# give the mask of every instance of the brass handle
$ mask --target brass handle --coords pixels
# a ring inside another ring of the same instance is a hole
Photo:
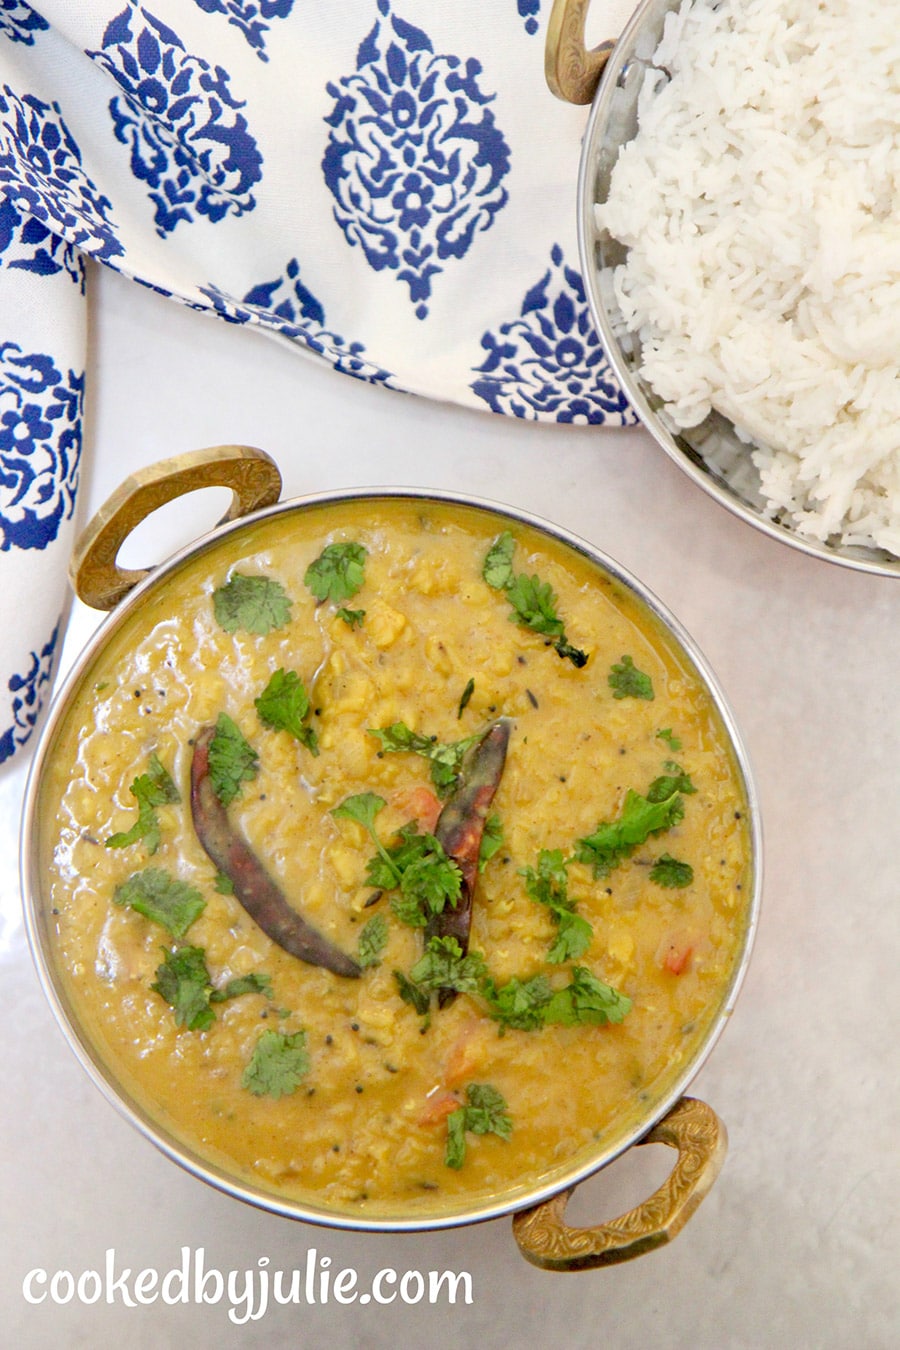
[[[608,58],[615,44],[611,40],[589,51],[585,44],[585,23],[590,0],[554,0],[549,20],[545,48],[545,77],[552,93],[562,100],[579,105],[588,104],[592,101]]]
[[[565,1209],[574,1187],[546,1202],[514,1216],[513,1233],[523,1255],[533,1264],[549,1270],[564,1271],[586,1270],[631,1259],[664,1244],[676,1236],[709,1191],[723,1165],[727,1148],[727,1131],[710,1106],[696,1099],[683,1097],[640,1143],[664,1143],[677,1149],[679,1155],[672,1173],[658,1190],[642,1204],[609,1223],[583,1228],[568,1227],[564,1221]]]
[[[102,505],[77,540],[69,566],[70,579],[79,598],[96,609],[110,609],[153,569],[121,569],[115,560],[129,533],[154,510],[189,491],[215,486],[231,487],[234,496],[221,524],[278,501],[282,484],[281,474],[271,457],[261,450],[243,446],[220,446],[180,454],[134,472]]]

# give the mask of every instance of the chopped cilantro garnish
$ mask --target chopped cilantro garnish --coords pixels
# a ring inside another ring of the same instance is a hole
[[[309,699],[300,677],[293,671],[288,671],[282,668],[274,673],[262,693],[254,702],[260,720],[267,726],[276,730],[285,730],[315,755],[319,753],[315,730],[304,722],[310,711]]]
[[[475,686],[475,682],[474,678],[470,678],[467,682],[460,699],[457,712],[457,719],[461,718],[473,694]]]
[[[492,813],[487,818],[484,825],[479,853],[478,868],[479,872],[483,872],[491,858],[504,846],[504,833],[502,821],[497,813]]]
[[[513,535],[505,530],[496,539],[486,554],[482,571],[483,579],[492,589],[504,590],[513,582],[513,559],[516,545]]]
[[[491,1016],[501,1024],[501,1034],[508,1027],[523,1030],[533,1030],[546,1025],[602,1024],[621,1021],[631,1008],[631,1000],[597,979],[584,967],[572,967],[570,983],[555,991],[546,976],[539,974],[523,982],[514,978],[500,988],[489,978],[483,982],[481,990]]]
[[[667,762],[666,767],[668,772],[653,781],[647,791],[647,800],[656,803],[665,801],[675,793],[687,795],[695,794],[696,790],[689,776],[676,764],[672,762]]]
[[[369,833],[377,847],[381,863],[386,870],[379,874],[379,880],[371,880],[375,859],[369,863],[369,883],[384,889],[388,889],[399,884],[400,875],[385,847],[381,842],[374,827],[375,818],[386,804],[385,799],[374,793],[368,792],[352,795],[330,811],[336,819],[349,819],[359,824]]]
[[[430,992],[414,984],[404,973],[398,970],[394,970],[393,974],[398,987],[398,991],[402,1000],[410,1004],[420,1016],[425,1016],[429,1013],[430,1001]]]
[[[374,827],[375,818],[385,804],[384,799],[370,792],[349,797],[331,812],[334,817],[351,819],[364,826],[376,845],[377,854],[368,861],[366,883],[380,890],[400,889],[401,894],[394,899],[392,907],[402,922],[423,927],[429,916],[440,913],[448,903],[454,907],[460,895],[462,877],[458,865],[447,856],[439,841],[432,834],[419,834],[414,823],[406,824],[400,831],[396,842],[388,848],[381,841]]]
[[[328,544],[305,572],[304,582],[318,601],[330,600],[339,604],[349,599],[361,589],[364,581],[364,566],[367,552],[364,546],[354,542]]]
[[[523,982],[515,977],[499,988],[490,977],[482,983],[481,993],[487,1003],[490,1014],[501,1026],[501,1031],[508,1027],[523,1030],[533,1030],[544,1024],[544,1009],[553,996],[553,990],[546,975],[538,974]]]
[[[218,989],[213,987],[205,959],[205,950],[191,945],[166,952],[166,960],[156,969],[156,981],[150,987],[173,1007],[177,1024],[185,1026],[190,1030],[207,1030],[215,1020],[215,1013],[211,1005],[250,993],[264,994],[271,998],[271,983],[269,975],[254,973],[234,978]]]
[[[488,1084],[470,1084],[466,1091],[466,1105],[448,1115],[448,1135],[445,1156],[445,1164],[456,1171],[462,1167],[465,1157],[467,1131],[480,1136],[492,1133],[507,1141],[512,1133],[512,1121],[507,1112],[507,1104],[501,1093]]]
[[[608,1022],[617,1023],[622,1021],[632,1007],[632,1002],[628,997],[597,979],[585,967],[574,967],[570,984],[555,992],[543,1011],[544,1023],[569,1026],[581,1024],[603,1025]]]
[[[589,655],[571,644],[566,636],[563,622],[556,612],[557,598],[550,583],[541,581],[538,577],[514,573],[513,566],[515,540],[509,532],[503,532],[495,541],[486,555],[482,570],[483,578],[489,586],[505,592],[513,610],[509,620],[553,640],[556,652],[577,667],[585,666]]]
[[[233,573],[226,584],[213,593],[214,614],[219,624],[226,632],[234,632],[240,629],[262,636],[287,624],[290,619],[291,600],[279,582],[263,575],[249,575]]]
[[[256,752],[243,736],[235,722],[226,713],[221,713],[217,720],[214,736],[209,745],[209,770],[212,787],[223,806],[227,806],[241,794],[243,782],[254,780],[258,771],[258,756]]]
[[[375,914],[366,922],[360,933],[358,947],[358,963],[362,968],[378,965],[382,954],[387,944],[389,933],[387,919],[381,914]]]
[[[423,928],[430,914],[439,914],[448,903],[455,907],[463,882],[460,870],[432,834],[419,834],[413,822],[403,826],[394,844],[387,849],[375,829],[375,818],[385,804],[385,798],[372,792],[359,792],[332,809],[332,816],[358,822],[370,834],[378,852],[367,862],[366,883],[380,891],[401,890],[390,905],[401,922]]]
[[[457,939],[452,937],[431,937],[423,955],[410,970],[410,980],[420,989],[430,993],[438,989],[451,989],[461,993],[474,993],[478,991],[486,969],[483,957],[476,952],[464,955]]]
[[[552,963],[557,964],[582,956],[593,940],[593,930],[589,922],[575,912],[575,902],[569,898],[567,865],[561,850],[543,850],[539,852],[537,869],[527,867],[521,870],[527,893],[532,899],[548,908],[557,926],[557,934],[546,958]]]
[[[271,979],[267,974],[252,972],[243,976],[235,977],[228,981],[222,988],[214,989],[210,996],[211,1002],[216,1003],[221,1002],[250,993],[262,994],[272,998]]]
[[[268,1029],[258,1039],[249,1062],[242,1076],[241,1085],[256,1096],[270,1096],[276,1099],[293,1092],[310,1069],[310,1059],[305,1047],[306,1035],[303,1030],[292,1033],[283,1033]]]
[[[418,837],[424,846],[423,853],[403,869],[400,885],[402,895],[408,899],[415,899],[430,915],[440,914],[448,904],[454,909],[461,893],[462,876],[458,864],[447,856],[439,841],[432,835],[426,834]]]
[[[362,609],[351,609],[344,607],[340,607],[336,612],[336,617],[338,617],[352,629],[355,627],[362,627],[365,617],[366,611]]]
[[[377,738],[381,745],[381,753],[414,753],[430,761],[432,781],[439,797],[447,797],[456,786],[463,759],[468,749],[482,738],[485,733],[481,732],[452,743],[442,744],[436,738],[412,731],[404,722],[397,722],[386,728],[369,728],[369,734]]]
[[[137,777],[129,787],[138,804],[138,818],[128,831],[115,833],[106,840],[106,848],[126,847],[140,840],[144,841],[149,854],[157,852],[161,839],[159,823],[155,808],[159,806],[179,803],[181,798],[173,780],[154,752],[150,757],[148,772]]]
[[[552,963],[559,964],[582,957],[593,941],[593,929],[589,921],[574,911],[564,909],[555,913],[557,928],[556,937],[548,952],[547,960]]]
[[[133,875],[117,887],[112,899],[116,905],[130,908],[163,927],[175,938],[181,939],[205,908],[206,903],[199,891],[173,877],[164,869],[148,868]]]
[[[368,792],[351,795],[330,812],[337,819],[348,819],[356,821],[374,836],[374,822],[377,815],[386,804],[385,799],[374,793]]]
[[[220,871],[216,873],[213,885],[216,892],[220,894],[230,895],[234,893],[235,888],[233,880],[225,873]]]
[[[665,740],[669,745],[673,753],[677,753],[682,747],[682,742],[673,732],[671,728],[659,729],[656,734],[657,738]]]
[[[650,873],[650,879],[657,884],[666,888],[683,888],[688,886],[692,883],[694,874],[692,866],[688,863],[676,859],[667,853],[663,853],[652,867]]]
[[[215,1013],[209,1004],[212,986],[205,960],[204,949],[196,946],[186,946],[166,953],[166,960],[156,969],[156,980],[150,987],[174,1008],[176,1024],[185,1026],[191,1031],[206,1030],[215,1020]]]
[[[593,833],[576,841],[575,858],[579,861],[591,865],[595,877],[604,877],[617,865],[629,856],[652,835],[657,835],[669,829],[680,821],[685,813],[681,792],[695,789],[683,787],[681,778],[656,779],[645,797],[629,788],[619,818],[613,821],[600,823]],[[665,795],[657,795],[663,792],[663,783],[670,788]],[[683,781],[690,782],[686,775]]]
[[[608,678],[608,683],[616,700],[628,697],[651,701],[655,698],[652,683],[649,676],[634,665],[633,658],[629,655],[622,655],[621,662],[612,665]]]

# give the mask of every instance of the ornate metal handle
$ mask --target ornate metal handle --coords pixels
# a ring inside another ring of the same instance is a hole
[[[213,486],[232,488],[233,500],[220,524],[277,502],[281,491],[282,477],[273,460],[263,450],[242,446],[220,446],[185,453],[143,468],[126,479],[97,512],[76,541],[69,568],[70,579],[79,598],[96,609],[110,609],[152,569],[122,569],[116,561],[120,548],[131,531],[154,510],[184,493]]]
[[[720,1172],[728,1146],[725,1127],[708,1104],[685,1096],[640,1143],[662,1142],[677,1149],[679,1155],[671,1175],[650,1198],[618,1219],[594,1227],[576,1228],[565,1225],[564,1212],[574,1187],[529,1210],[517,1214],[513,1221],[513,1233],[523,1255],[533,1264],[549,1270],[564,1271],[585,1270],[629,1260],[666,1243],[675,1237],[705,1197]]]
[[[551,90],[558,98],[579,105],[588,104],[593,100],[603,69],[615,43],[610,41],[590,50],[585,46],[585,23],[590,0],[554,0],[548,26],[545,48],[545,77]]]

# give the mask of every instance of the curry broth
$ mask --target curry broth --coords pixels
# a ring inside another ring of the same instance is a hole
[[[374,499],[289,512],[227,534],[152,590],[96,656],[59,728],[39,807],[42,870],[49,876],[52,945],[75,1013],[112,1073],[158,1125],[241,1183],[321,1210],[375,1219],[463,1210],[533,1188],[627,1134],[669,1090],[699,1050],[731,986],[745,943],[751,887],[747,808],[727,735],[709,694],[670,636],[629,591],[583,556],[537,531],[479,510],[419,501]],[[464,994],[424,1019],[400,997],[394,971],[408,972],[422,952],[422,931],[396,921],[386,896],[372,909],[364,872],[375,847],[361,825],[329,813],[350,794],[369,791],[386,799],[376,827],[385,841],[410,819],[410,790],[430,785],[428,762],[412,754],[383,754],[368,730],[400,721],[445,743],[471,735],[500,714],[514,721],[505,768],[492,808],[503,824],[504,842],[478,879],[470,940],[498,984],[544,971],[557,986],[576,963],[634,1001],[622,1023],[499,1030],[479,995]],[[233,897],[215,889],[216,870],[193,831],[189,801],[191,741],[224,710],[260,756],[258,774],[229,809],[230,816],[305,918],[350,955],[373,912],[387,916],[390,936],[378,964],[349,980],[290,956],[267,937]],[[641,792],[675,758],[697,790],[684,798],[684,819],[597,880],[583,862],[569,865],[569,894],[594,929],[591,944],[575,963],[548,965],[554,920],[526,891],[520,868],[534,866],[541,848],[573,853],[575,841],[617,815],[628,788]],[[178,1027],[171,1007],[151,986],[170,937],[161,926],[111,901],[116,885],[150,864],[198,887],[207,905],[182,942],[202,947],[214,985],[260,970],[272,978],[272,998],[252,993],[221,1003],[208,1031]],[[551,582],[569,639],[590,653],[581,670],[510,618],[510,602],[482,580],[482,559],[504,527],[516,537],[515,569]],[[213,593],[235,570],[277,579],[293,600],[290,623],[263,636],[224,632],[213,615]],[[257,1040],[265,1029],[305,1032],[311,1067],[295,1091],[278,1099],[252,1095],[240,1082]],[[326,542],[348,540],[366,547],[365,584],[351,603],[366,610],[361,626],[348,626],[330,601],[317,605],[302,581]],[[320,754],[261,723],[252,701],[281,666],[298,672],[309,692]],[[105,839],[133,823],[137,804],[128,789],[155,752],[180,789],[181,803],[157,808],[162,841],[151,859],[143,843],[107,849]],[[446,1166],[447,1110],[462,1103],[470,1083],[489,1084],[503,1094],[512,1123],[510,1138],[469,1134],[463,1167]],[[606,677],[625,653],[652,679],[653,700],[614,696]],[[664,852],[692,864],[691,885],[668,889],[649,881],[650,865]],[[657,733],[665,728],[682,742],[677,752]],[[461,694],[471,678],[475,688],[461,713]]]

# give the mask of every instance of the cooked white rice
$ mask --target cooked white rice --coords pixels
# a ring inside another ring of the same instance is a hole
[[[798,530],[817,539],[876,545],[900,554],[900,15],[891,0],[690,0],[670,15],[639,100],[639,134],[621,150],[607,202],[596,209],[599,226],[628,247],[627,261],[614,272],[615,295],[626,327],[641,339],[642,372],[679,428],[696,427],[714,407],[750,442],[770,514],[786,513]]]

